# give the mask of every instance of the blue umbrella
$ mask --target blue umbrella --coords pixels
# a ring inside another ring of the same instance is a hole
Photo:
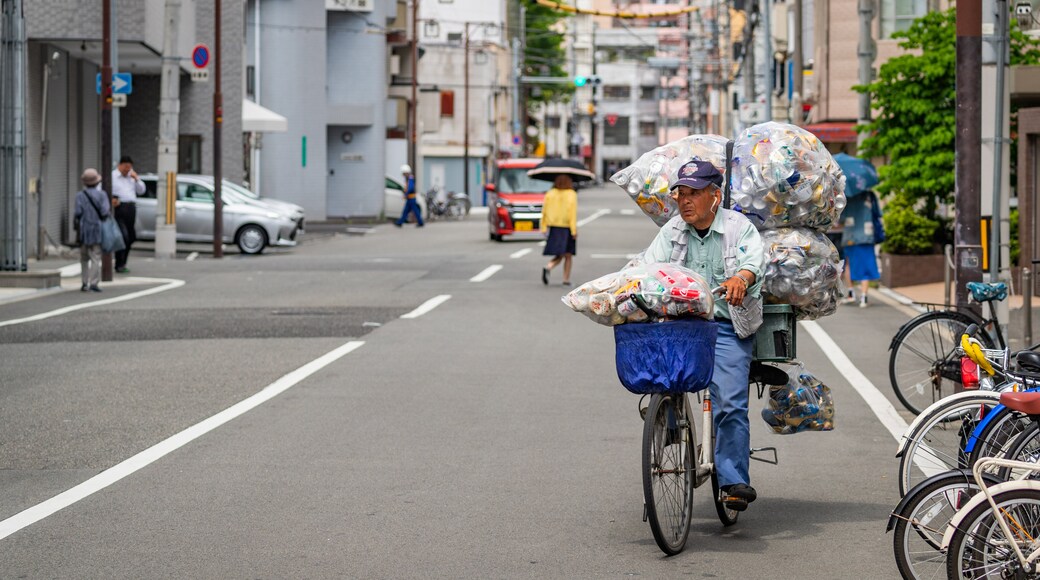
[[[870,161],[839,152],[834,158],[846,176],[845,196],[849,198],[854,197],[872,189],[879,181],[876,169]]]

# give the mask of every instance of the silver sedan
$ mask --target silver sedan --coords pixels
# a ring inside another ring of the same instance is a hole
[[[222,192],[223,242],[234,242],[244,254],[258,254],[268,246],[296,246],[296,238],[303,220],[302,211],[298,217],[282,208],[270,205],[262,200],[245,196],[232,187],[224,186]],[[186,242],[213,242],[214,189],[212,178],[207,176],[177,175],[176,223],[177,241]],[[155,234],[157,175],[141,175],[147,191],[138,197],[135,227],[138,239],[153,241]]]

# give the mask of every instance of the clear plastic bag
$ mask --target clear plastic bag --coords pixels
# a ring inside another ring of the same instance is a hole
[[[693,159],[709,161],[724,175],[726,162],[725,148],[727,139],[717,135],[692,135],[656,148],[644,154],[634,163],[611,176],[610,180],[623,188],[639,206],[643,212],[659,226],[663,225],[678,212],[677,204],[670,194],[669,184],[681,166]]]
[[[691,270],[674,264],[662,263],[642,263],[636,262],[615,273],[609,274],[583,284],[562,297],[562,302],[574,311],[582,313],[597,323],[609,326],[633,322],[657,321],[688,317],[713,318],[714,302],[710,287],[705,279]]]
[[[743,212],[759,229],[792,226],[804,226],[825,230],[837,221],[847,201],[844,194],[845,176],[831,154],[814,134],[794,125],[775,122],[767,122],[747,128],[735,142],[731,170],[731,197],[733,208]]]
[[[839,259],[837,249],[826,235],[806,227],[761,230],[761,235],[764,247],[765,260],[762,292],[767,303],[792,304],[798,318],[811,320],[834,313],[844,292],[841,276],[843,264]]]
[[[803,366],[799,365],[788,371],[789,380],[787,385],[770,387],[766,405],[762,412],[762,417],[776,434],[791,434],[807,431],[829,431],[834,429],[834,421],[835,409],[830,389],[805,370]]]

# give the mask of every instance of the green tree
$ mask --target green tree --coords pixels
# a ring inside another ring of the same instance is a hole
[[[563,46],[564,36],[559,31],[558,23],[565,17],[562,13],[545,6],[537,4],[534,0],[523,0],[526,11],[525,49],[523,67],[525,75],[534,76],[565,77],[570,75],[565,67],[567,54]],[[527,99],[529,109],[538,103],[565,101],[575,92],[573,84],[546,84],[527,85],[530,89]]]
[[[889,164],[879,167],[880,183],[876,190],[883,195],[895,195],[900,202],[899,207],[915,207],[925,218],[934,219],[939,203],[952,203],[955,177],[955,143],[956,23],[955,8],[932,12],[914,21],[910,28],[892,36],[903,39],[899,44],[907,53],[891,59],[880,67],[877,80],[872,83],[853,87],[857,92],[870,94],[876,117],[870,123],[858,126],[857,130],[871,134],[864,142],[862,156],[870,158],[887,157]],[[1040,53],[1035,42],[1022,34],[1012,17],[1010,54],[1012,65],[1040,63]],[[1009,161],[1014,168],[1015,157],[1013,153]]]

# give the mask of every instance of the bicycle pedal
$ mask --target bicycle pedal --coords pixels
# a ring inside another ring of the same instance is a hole
[[[774,465],[778,465],[778,460],[777,449],[774,447],[761,447],[759,448],[751,448],[749,454],[750,459]],[[771,452],[773,457],[772,460],[765,458],[755,457],[756,452],[762,453]]]

